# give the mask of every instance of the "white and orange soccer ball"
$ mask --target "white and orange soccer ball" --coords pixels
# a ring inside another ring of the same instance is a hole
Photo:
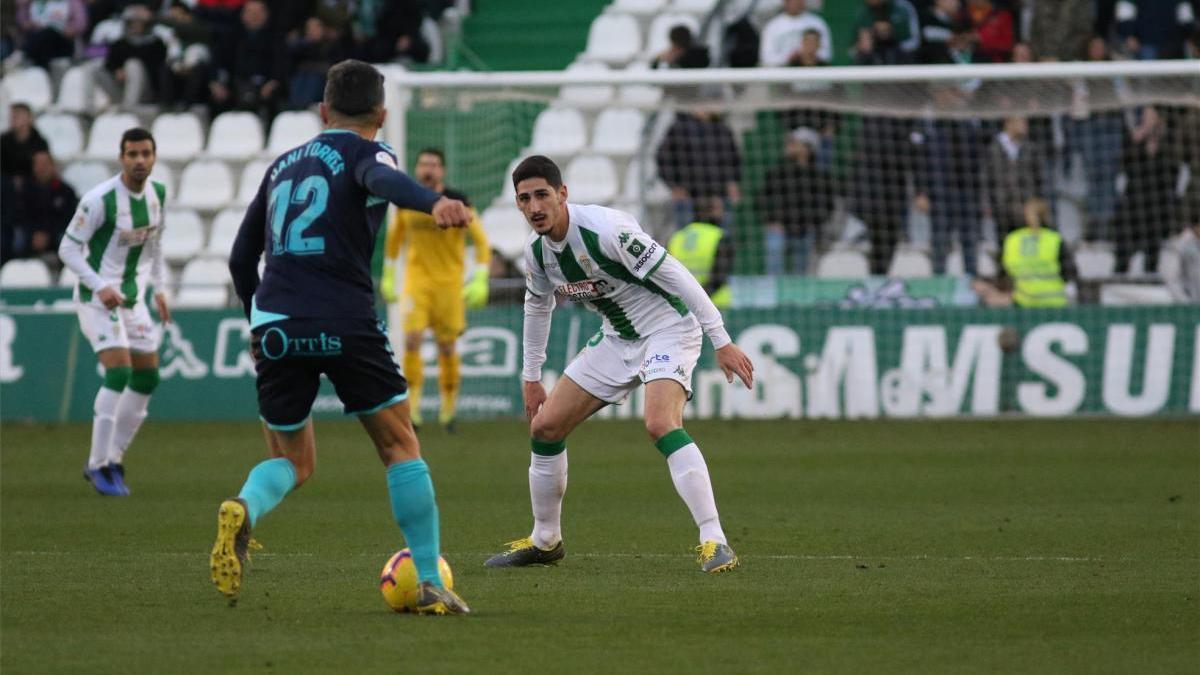
[[[379,582],[379,589],[386,603],[396,612],[406,612],[415,611],[418,580],[417,572],[409,549],[405,548],[392,555],[382,569]],[[439,573],[446,588],[453,590],[453,575],[450,566],[444,557],[439,557]]]

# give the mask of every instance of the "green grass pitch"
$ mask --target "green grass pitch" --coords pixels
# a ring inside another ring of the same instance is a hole
[[[318,422],[318,462],[315,477],[260,523],[256,535],[266,546],[252,561],[240,603],[233,609],[211,587],[206,566],[218,502],[236,490],[264,448],[254,424],[166,424],[150,419],[127,458],[132,499],[101,499],[79,478],[90,430],[84,425],[51,428],[5,425],[0,480],[0,669],[5,673],[230,673],[565,672],[644,672],[1195,673],[1200,660],[1200,424],[1195,420],[1154,421],[834,422],[702,422],[688,425],[708,458],[725,527],[744,563],[735,573],[703,576],[693,559],[694,526],[674,492],[664,462],[635,422],[586,423],[570,441],[570,482],[563,515],[568,558],[555,569],[486,570],[485,556],[529,531],[526,431],[519,422],[464,424],[455,436],[432,428],[421,436],[441,505],[444,550],[474,616],[430,618],[391,614],[375,589],[379,569],[402,541],[390,517],[384,474],[362,431],[352,422]]]

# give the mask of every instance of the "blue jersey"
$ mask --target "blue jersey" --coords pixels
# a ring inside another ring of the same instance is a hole
[[[395,194],[381,187],[399,178],[405,182],[405,202],[427,212],[439,195],[420,187],[398,172],[395,154],[386,144],[368,140],[349,130],[329,129],[308,142],[279,156],[269,167],[246,214],[231,254],[230,265],[239,297],[246,303],[252,327],[283,318],[375,318],[371,264],[377,233],[385,215],[388,199],[372,193],[369,184],[386,194]],[[265,269],[260,282],[257,277],[258,255],[265,255]]]

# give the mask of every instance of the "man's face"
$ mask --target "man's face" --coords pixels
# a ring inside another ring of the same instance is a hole
[[[783,4],[783,11],[789,15],[794,16],[798,15],[806,11],[806,0],[785,0]]]
[[[555,188],[544,178],[537,177],[520,181],[516,187],[516,201],[518,207],[533,230],[540,235],[546,235],[557,229],[562,221],[567,192],[566,186]]]
[[[146,180],[152,171],[156,157],[153,142],[148,140],[128,141],[123,144],[123,148],[120,159],[124,175],[132,182],[140,183]]]
[[[821,39],[820,34],[813,32],[809,32],[804,34],[801,41],[801,49],[805,54],[812,55],[816,55],[820,49]]]
[[[32,124],[32,117],[30,113],[22,107],[13,106],[10,110],[10,125],[12,129],[23,132],[28,130]]]
[[[789,139],[786,146],[787,155],[796,163],[802,165],[806,165],[810,162],[812,154],[812,150],[805,142],[795,139]]]
[[[245,27],[250,30],[258,30],[264,27],[268,21],[269,15],[266,5],[258,0],[251,0],[244,5],[241,15],[242,22]]]
[[[422,153],[418,157],[415,167],[416,176],[418,181],[427,187],[433,188],[443,184],[445,173],[445,169],[441,159],[436,155],[429,153]]]
[[[36,182],[45,184],[50,182],[54,179],[56,174],[55,167],[53,160],[49,153],[45,152],[37,152],[32,157],[32,174]]]

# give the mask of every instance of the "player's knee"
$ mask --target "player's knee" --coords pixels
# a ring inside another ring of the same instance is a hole
[[[438,347],[439,355],[445,357],[453,356],[455,354],[456,344],[453,340],[448,342],[439,342]]]
[[[416,353],[420,351],[422,343],[422,336],[419,334],[407,334],[405,338],[405,351]]]
[[[134,369],[129,377],[128,388],[138,393],[145,395],[150,395],[158,385],[160,381],[160,373],[157,367],[145,368]]]
[[[656,441],[675,429],[680,427],[674,420],[661,417],[647,416],[645,420],[645,427],[648,434],[653,441]]]
[[[566,435],[566,430],[563,424],[544,413],[538,413],[531,422],[530,429],[531,437],[540,441],[558,441],[564,439]]]
[[[132,369],[128,366],[118,366],[106,368],[104,378],[103,386],[108,389],[119,392],[124,390],[128,385],[132,375]]]

